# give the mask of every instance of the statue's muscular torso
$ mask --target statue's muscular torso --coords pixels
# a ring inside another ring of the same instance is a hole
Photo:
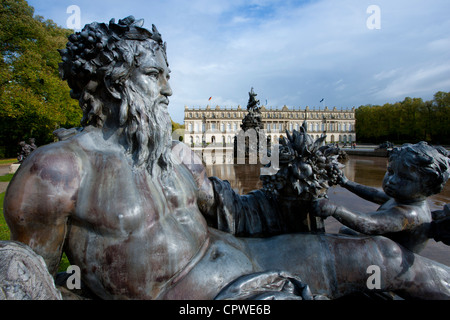
[[[50,270],[54,273],[64,241],[64,249],[72,264],[80,266],[83,277],[98,294],[107,292],[112,295],[104,298],[154,298],[167,286],[188,271],[190,261],[207,249],[208,235],[206,223],[198,208],[195,180],[186,166],[176,162],[168,180],[160,175],[153,179],[145,169],[139,169],[132,167],[122,148],[103,139],[99,132],[81,133],[70,139],[38,149],[22,166],[13,181],[6,197],[7,204],[5,213],[12,230],[12,238],[26,243],[45,258]],[[24,194],[20,199],[13,200],[20,193]]]
[[[271,274],[273,270],[281,270],[305,279],[312,291],[334,297],[366,289],[367,266],[378,265],[384,270],[382,290],[407,290],[412,297],[448,298],[448,269],[441,265],[433,265],[432,261],[410,255],[412,264],[404,259],[406,252],[394,242],[384,237],[348,237],[340,235],[295,233],[265,238],[239,238],[207,227],[201,212],[205,213],[215,200],[210,198],[212,191],[201,165],[182,164],[183,149],[175,148],[173,168],[167,180],[162,173],[151,176],[144,170],[133,167],[120,144],[97,130],[85,131],[67,140],[42,147],[32,153],[21,166],[11,182],[5,195],[4,214],[11,231],[12,239],[25,243],[44,258],[50,272],[54,274],[57,270],[63,248],[72,263],[81,267],[83,280],[99,297],[109,299],[212,299],[226,286],[241,276],[259,272]],[[256,291],[273,283],[254,283]],[[415,286],[407,285],[417,282]]]

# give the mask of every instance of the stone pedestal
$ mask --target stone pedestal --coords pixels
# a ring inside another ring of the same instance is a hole
[[[62,298],[60,293],[56,288],[52,277],[49,273],[43,258],[35,253],[31,248],[21,243],[12,241],[0,241],[0,300],[61,300]]]

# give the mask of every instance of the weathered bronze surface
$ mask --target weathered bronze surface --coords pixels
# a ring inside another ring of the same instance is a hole
[[[450,217],[447,211],[442,211],[442,214],[433,216],[426,198],[440,192],[449,178],[450,170],[450,164],[448,156],[448,151],[443,148],[430,146],[425,141],[415,144],[406,144],[400,147],[393,148],[390,154],[387,171],[382,183],[383,191],[356,183],[349,180],[341,173],[339,183],[345,188],[364,199],[380,205],[377,211],[371,212],[353,212],[343,206],[332,204],[325,200],[316,202],[317,215],[325,218],[331,215],[345,225],[363,234],[382,235],[390,238],[412,251],[418,253],[424,249],[429,238],[434,238],[439,241],[445,239],[445,233],[443,227],[448,224],[446,217]]]
[[[184,144],[171,141],[170,118],[167,109],[171,92],[165,44],[155,27],[150,31],[143,28],[143,21],[128,17],[116,23],[93,23],[85,27],[82,32],[70,36],[66,49],[62,50],[61,73],[72,89],[72,96],[79,100],[83,113],[82,128],[57,132],[61,141],[40,147],[25,160],[9,185],[5,198],[4,214],[11,231],[12,239],[26,244],[43,257],[51,274],[55,275],[63,250],[71,263],[80,267],[83,281],[96,296],[105,299],[203,299],[226,298],[335,298],[359,291],[394,291],[402,296],[431,299],[450,299],[450,268],[415,254],[390,239],[380,236],[351,236],[320,233],[297,232],[297,226],[281,215],[276,217],[283,207],[279,199],[262,190],[243,196],[223,192],[226,183],[207,176],[200,159]],[[381,271],[379,290],[367,287],[368,267],[378,265]],[[293,198],[304,196],[291,184]],[[227,228],[218,231],[221,220]]]

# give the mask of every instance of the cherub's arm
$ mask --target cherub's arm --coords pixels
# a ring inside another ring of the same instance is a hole
[[[429,237],[434,239],[436,241],[441,241],[447,245],[450,245],[450,205],[448,202],[442,210],[433,211],[432,216],[433,220],[430,225]]]
[[[416,217],[419,216],[410,210],[415,210],[411,207],[397,206],[386,209],[373,212],[354,212],[342,206],[335,205],[327,200],[323,199],[315,202],[312,207],[314,215],[324,218],[332,216],[344,225],[354,230],[364,234],[368,234],[372,235],[396,232],[409,229],[417,225]]]
[[[391,198],[383,192],[375,188],[367,186],[351,181],[342,174],[340,178],[339,184],[351,192],[364,199],[377,204],[381,205],[388,201]]]

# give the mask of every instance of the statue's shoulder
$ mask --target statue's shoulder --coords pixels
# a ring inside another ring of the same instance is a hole
[[[52,175],[71,172],[75,173],[76,171],[81,170],[82,164],[87,157],[90,148],[89,145],[96,145],[93,143],[86,143],[86,140],[92,140],[87,133],[82,132],[82,130],[62,129],[58,129],[58,141],[46,145],[42,145],[31,153],[20,166],[29,170],[20,170],[31,173],[42,174],[42,171]]]
[[[172,141],[172,156],[178,161],[189,169],[194,176],[198,175],[204,172],[205,168],[201,157],[196,153],[188,146],[184,143],[179,141]]]
[[[189,146],[184,143],[179,141],[173,140],[172,143],[172,155],[179,159],[182,163],[191,165],[194,164],[202,164],[202,162],[201,157],[194,152]]]
[[[7,195],[5,195],[5,200],[8,204],[13,206],[22,201],[31,201],[30,199],[37,201],[33,194],[41,192],[43,190],[50,190],[54,188],[60,188],[66,190],[73,190],[78,187],[82,177],[83,157],[68,144],[64,141],[60,141],[41,146],[32,152],[19,167],[12,180],[8,186]],[[14,200],[15,195],[20,194],[24,195],[22,200]],[[40,197],[39,201],[45,202],[50,199],[46,197]],[[61,192],[57,195],[62,197],[68,193]]]
[[[21,167],[27,168],[30,170],[20,170],[32,174],[34,173],[40,175],[49,175],[53,176],[58,173],[64,172],[64,174],[76,171],[80,166],[80,159],[82,158],[78,152],[68,144],[61,141],[38,147],[22,164]]]
[[[193,152],[191,148],[189,147],[184,143],[180,141],[174,140],[172,140],[172,154],[181,159],[182,159],[187,155],[191,155]]]
[[[68,129],[64,128],[59,128],[53,131],[53,135],[59,140],[57,141],[64,141],[75,136],[84,130],[82,129],[84,128],[72,128]]]
[[[113,153],[116,151],[122,150],[120,147],[118,142],[113,139],[107,140],[101,129],[89,126],[91,127],[79,128],[71,128],[69,129],[61,128],[52,132],[59,141],[53,144],[54,149],[67,149],[73,153],[84,153],[86,154],[98,152],[104,152]]]
[[[53,144],[53,148],[70,148],[76,153],[78,149],[89,150],[99,147],[97,142],[94,142],[94,140],[98,140],[97,136],[100,136],[100,130],[92,127],[85,128],[72,128],[68,129],[64,128],[60,128],[54,131],[53,132],[54,136],[59,140]]]

